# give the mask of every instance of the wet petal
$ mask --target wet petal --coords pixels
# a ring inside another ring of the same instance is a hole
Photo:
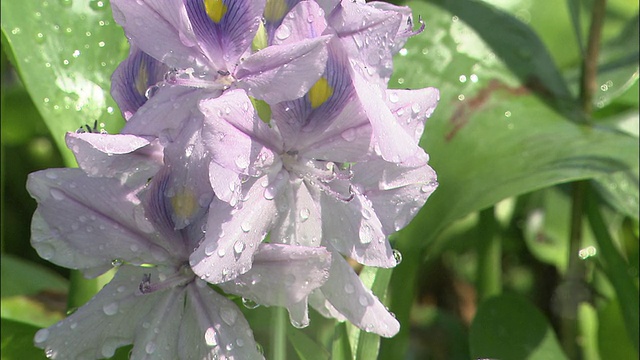
[[[112,0],[114,19],[123,27],[128,38],[143,51],[169,67],[186,68],[207,62],[196,43],[182,0],[135,1],[125,0]]]
[[[250,46],[258,28],[265,4],[265,0],[185,0],[186,11],[190,20],[198,42],[209,60],[216,68],[210,70],[221,70],[232,71],[240,58]]]
[[[162,147],[150,137],[139,137],[134,135],[120,134],[76,133],[68,132],[66,136],[67,146],[72,150],[81,169],[91,176],[118,177],[122,182],[143,183],[157,172],[162,165]]]
[[[157,337],[158,351],[154,359],[176,359],[176,344],[178,326],[162,326],[177,323],[182,315],[183,291],[178,290],[174,291],[156,292],[144,295],[140,294],[138,288],[145,273],[157,277],[157,271],[152,268],[137,268],[124,265],[118,270],[115,276],[97,295],[67,318],[48,328],[37,332],[34,340],[37,347],[44,349],[50,359],[108,358],[114,355],[116,348],[135,342],[134,354],[144,353],[148,342]],[[157,335],[153,332],[161,328]],[[169,349],[163,349],[168,344]]]
[[[438,185],[436,174],[430,166],[426,165],[415,167],[407,167],[380,161],[371,161],[364,163],[357,164],[353,166],[354,175],[353,182],[362,186],[364,196],[371,201],[376,214],[383,226],[385,233],[389,234],[399,230],[408,224],[415,216]]]
[[[332,262],[329,279],[320,289],[321,294],[332,307],[357,327],[366,331],[375,333],[385,337],[392,337],[399,331],[400,325],[396,319],[370,290],[365,287],[355,272],[340,255],[332,257]],[[324,313],[331,314],[331,308],[325,307]],[[321,303],[316,296],[314,304]]]
[[[313,38],[321,36],[327,27],[327,23],[324,16],[324,12],[315,1],[302,1],[293,7],[286,17],[283,14],[279,21],[275,22],[268,20],[266,15],[265,27],[269,36],[270,43],[275,44],[289,44],[306,39]],[[269,1],[270,4],[277,3],[285,3],[285,0],[279,0],[275,1]],[[288,4],[294,3],[298,1],[287,1]]]
[[[312,291],[320,286],[328,279],[331,254],[323,248],[316,248],[275,244],[262,244],[256,252],[251,270],[229,282],[218,284],[225,292],[238,295],[262,305],[271,306],[283,306],[288,308],[293,321],[301,326],[309,322],[306,310],[306,298]],[[300,314],[300,302],[304,306]]]
[[[310,193],[305,183],[301,180],[286,187],[281,196],[276,199],[280,215],[279,220],[274,227],[271,234],[271,242],[308,246],[319,246],[322,236],[322,228],[319,205]]]
[[[354,196],[350,201],[345,202],[325,193],[321,194],[322,213],[323,239],[341,253],[352,258],[362,264],[381,267],[394,267],[396,263],[392,251],[381,223],[370,201],[356,189],[352,189]]]
[[[424,123],[434,112],[440,97],[438,89],[432,88],[425,88],[414,90],[387,90],[387,104],[392,112],[396,117],[398,122],[413,139],[418,144],[424,130]]]
[[[174,261],[169,257],[170,249],[174,249],[173,239],[158,237],[152,224],[146,219],[144,211],[132,190],[119,184],[118,179],[89,177],[79,169],[51,169],[30,174],[27,184],[28,191],[37,200],[39,205],[32,222],[32,244],[43,258],[62,266],[83,270],[87,276],[96,276],[110,268],[115,259],[136,264],[147,263],[157,264]]]
[[[178,338],[179,346],[179,359],[244,359],[251,360],[263,358],[257,347],[251,330],[246,320],[234,303],[212,290],[203,282],[197,281],[187,286],[187,300],[184,304],[185,308],[185,314],[182,321]]]
[[[214,161],[226,168],[240,173],[252,176],[258,176],[273,165],[277,157],[274,151],[280,146],[279,134],[259,119],[249,99],[243,90],[234,90],[225,93],[222,97],[203,100],[200,104],[200,108],[206,118],[202,133],[203,140]]]
[[[313,86],[323,72],[326,64],[327,56],[326,45],[331,36],[324,36],[314,39],[308,39],[287,45],[276,45],[270,46],[252,55],[239,65],[234,76],[239,80],[238,85],[247,90],[250,95],[272,104],[301,97]]]
[[[235,208],[224,202],[218,201],[212,202],[209,211],[208,225],[205,239],[190,257],[190,265],[195,273],[209,283],[218,283],[230,280],[241,274],[246,273],[251,268],[253,255],[257,248],[271,228],[276,214],[276,208],[274,200],[264,197],[264,188],[261,184],[261,178],[249,180],[245,185],[246,190],[243,194],[243,200]],[[274,189],[276,195],[281,189]]]

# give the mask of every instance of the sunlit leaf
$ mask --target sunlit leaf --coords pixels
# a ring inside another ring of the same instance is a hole
[[[287,335],[298,356],[302,360],[326,360],[330,359],[330,354],[323,346],[317,343],[303,332],[299,330],[293,330],[289,329]]]
[[[122,125],[120,113],[109,94],[111,73],[127,53],[126,40],[121,29],[113,21],[108,1],[53,1],[43,0],[39,1],[3,1],[1,5],[3,34],[7,40],[5,47],[13,52],[14,63],[25,86],[52,133],[68,164],[73,164],[72,156],[64,144],[64,132],[73,131],[86,124],[92,125],[96,121],[100,124],[104,123],[107,130],[116,132]]]
[[[32,360],[46,359],[45,352],[41,349],[35,348],[33,344],[33,339],[39,328],[34,326],[2,318],[1,323],[1,328],[0,335],[2,340],[1,344],[2,360],[13,360],[34,359]]]

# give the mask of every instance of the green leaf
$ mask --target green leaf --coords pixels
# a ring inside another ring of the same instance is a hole
[[[67,150],[64,141],[64,132],[73,131],[86,124],[104,123],[106,129],[112,132],[119,130],[123,123],[120,113],[109,93],[111,75],[117,64],[126,56],[128,47],[122,31],[113,20],[110,7],[107,1],[5,1],[1,2],[2,32],[6,39],[5,50],[12,51],[15,65],[25,86],[54,137],[68,164],[75,163],[71,152]]]
[[[1,319],[1,329],[0,333],[1,341],[1,360],[16,360],[31,359],[35,360],[42,359],[47,359],[44,350],[34,347],[33,342],[35,333],[40,329],[34,326],[15,321],[4,319]]]
[[[346,323],[342,322],[336,324],[334,328],[335,331],[332,343],[332,349],[331,360],[353,360],[353,357],[349,341],[349,337],[347,331]]]
[[[614,334],[621,334],[625,332],[625,321],[618,301],[615,299],[598,311],[599,324],[598,331],[598,344],[600,355],[602,359],[637,359],[639,354],[627,337],[623,336],[611,336]]]
[[[460,1],[456,0],[431,0],[436,4],[450,12],[470,26],[475,32],[494,52],[497,57],[501,59],[511,72],[517,76],[522,84],[526,84],[530,90],[536,93],[543,99],[575,121],[581,120],[572,96],[559,71],[545,46],[533,30],[528,26],[511,15],[484,2],[473,0]]]
[[[538,359],[544,360],[549,359],[566,359],[553,330],[542,313],[525,299],[519,296],[506,294],[487,300],[481,304],[471,326],[469,335],[470,339],[471,357],[475,359],[481,358],[504,359],[516,360],[521,359],[533,360]]]
[[[1,279],[0,285],[2,298],[20,295],[30,295],[45,291],[63,293],[67,291],[68,283],[63,277],[44,267],[21,259],[17,257],[7,254],[0,255]]]
[[[296,329],[292,330],[290,328],[287,334],[290,342],[301,360],[326,360],[330,359],[330,354],[324,347],[313,340],[302,331]]]

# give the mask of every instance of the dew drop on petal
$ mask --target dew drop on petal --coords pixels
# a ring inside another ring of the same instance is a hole
[[[37,251],[40,256],[41,257],[46,260],[49,260],[53,258],[55,254],[55,249],[52,245],[45,243],[41,243],[43,244],[39,244],[36,248]]]
[[[352,128],[350,128],[341,133],[341,137],[345,140],[350,142],[356,139],[356,131]]]
[[[291,34],[291,30],[290,29],[286,24],[282,24],[276,31],[276,37],[280,40],[284,40],[288,38]]]
[[[220,310],[220,316],[225,323],[230,326],[234,325],[236,321],[238,315],[235,309],[229,307],[225,307],[223,306]]]
[[[112,259],[112,263],[111,261],[112,266],[117,267],[121,266],[123,264],[123,260],[121,259],[114,259],[113,261]]]
[[[303,222],[307,220],[309,218],[310,214],[310,210],[308,208],[304,208],[300,210],[300,218],[301,218]]]
[[[52,188],[50,191],[51,196],[56,200],[61,200],[65,199],[65,196],[63,192],[58,189]]]
[[[115,315],[118,311],[118,305],[116,302],[112,302],[114,303],[107,304],[103,306],[103,310],[105,314],[111,316],[111,315]]]
[[[145,352],[148,354],[153,354],[155,351],[157,347],[156,343],[152,341],[151,341],[147,343],[145,347]]]
[[[391,92],[389,95],[389,101],[393,103],[396,103],[399,99],[398,94],[395,92]]]
[[[309,322],[300,322],[293,320],[289,321],[291,322],[292,326],[296,327],[294,328],[302,329],[308,326],[309,324]]]
[[[363,306],[367,306],[369,305],[369,301],[367,296],[363,294],[363,295],[360,296],[358,300],[361,305]]]
[[[260,306],[261,305],[252,300],[247,298],[242,298],[242,302],[243,306],[249,309],[254,309]]]
[[[223,257],[226,255],[226,250],[222,248],[219,248],[217,252],[218,256],[222,258]]]
[[[241,225],[241,230],[246,233],[247,233],[251,230],[251,226],[249,222],[243,222]]]
[[[35,335],[34,340],[37,343],[41,343],[45,342],[48,338],[49,334],[49,330],[47,329],[41,329],[37,331]]]
[[[344,289],[345,293],[349,294],[353,294],[355,290],[355,286],[354,288],[353,284],[347,283],[346,285],[345,283]]]
[[[393,249],[393,255],[396,265],[399,265],[402,261],[402,256],[401,252],[395,249]]]
[[[209,327],[205,332],[205,342],[208,346],[212,347],[217,346],[217,341],[215,337],[215,331],[213,327]]]
[[[216,246],[215,244],[209,244],[205,247],[204,251],[206,256],[209,256],[213,254],[215,250]]]
[[[242,253],[245,247],[245,244],[241,241],[236,241],[233,247],[235,252],[238,254]]]
[[[275,190],[273,187],[269,186],[270,187],[266,187],[263,194],[265,199],[268,200],[273,200],[275,197]]]

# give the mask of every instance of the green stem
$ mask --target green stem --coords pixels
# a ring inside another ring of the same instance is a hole
[[[273,349],[273,359],[279,359],[286,360],[286,341],[287,337],[286,333],[287,323],[287,317],[286,310],[282,307],[274,307],[272,312],[273,320],[273,338],[272,342],[273,346],[272,351]]]
[[[67,311],[73,311],[84,304],[98,292],[100,288],[100,281],[98,278],[92,279],[86,279],[79,270],[71,270],[70,281],[67,303]]]
[[[501,277],[502,269],[502,251],[500,238],[497,234],[498,226],[495,216],[495,209],[493,206],[480,212],[478,254],[477,284],[479,300],[481,301],[498,294],[502,293],[502,281]]]

